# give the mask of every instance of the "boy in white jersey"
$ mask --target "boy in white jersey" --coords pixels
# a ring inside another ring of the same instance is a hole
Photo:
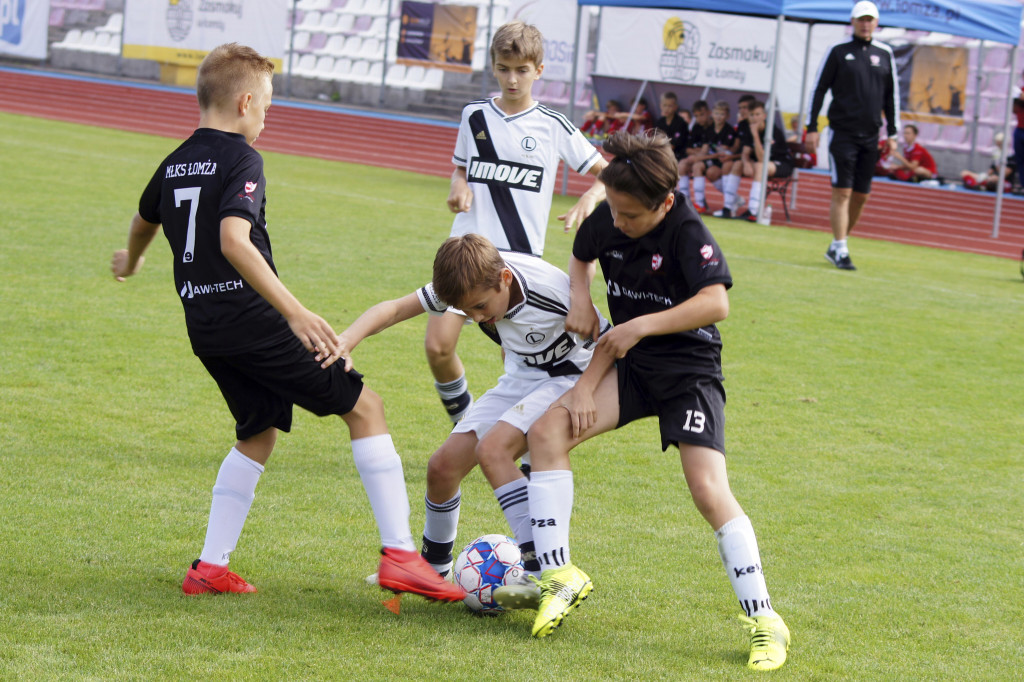
[[[485,236],[499,249],[542,256],[559,159],[575,171],[596,176],[607,164],[604,157],[565,116],[534,101],[530,92],[543,71],[543,36],[535,27],[516,20],[498,28],[491,43],[492,71],[502,91],[499,97],[471,102],[464,108],[453,158],[454,169],[447,205],[456,214],[450,236],[477,233]],[[472,402],[465,378],[464,368],[454,349],[465,317],[452,312],[429,320],[425,344],[427,357],[441,400],[454,423],[462,417]],[[559,216],[568,232],[585,218],[604,197],[604,187],[598,180],[565,215]]]
[[[570,300],[569,278],[563,271],[534,256],[500,251],[484,237],[473,233],[447,239],[438,250],[433,266],[433,282],[399,299],[382,302],[365,311],[340,337],[341,351],[351,365],[350,352],[366,337],[424,312],[442,316],[455,304],[504,350],[505,373],[496,385],[475,402],[428,463],[423,557],[442,575],[450,571],[460,509],[460,483],[479,461],[522,551],[527,574],[541,575],[534,550],[527,495],[527,480],[515,462],[526,449],[526,434],[532,424],[564,393],[571,388],[590,361],[596,343],[567,331],[564,326]],[[602,333],[611,326],[595,308]]]

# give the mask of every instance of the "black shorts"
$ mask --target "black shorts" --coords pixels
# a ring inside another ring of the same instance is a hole
[[[236,422],[236,435],[239,440],[244,440],[273,427],[286,432],[290,430],[293,405],[297,405],[319,416],[348,414],[355,406],[362,389],[362,375],[354,370],[346,373],[341,360],[324,370],[295,336],[289,335],[286,339],[262,349],[225,356],[200,356],[200,360],[217,383]]]
[[[788,161],[772,161],[775,166],[775,172],[772,177],[779,179],[783,179],[791,177],[793,173],[794,167],[792,163]]]
[[[725,394],[720,375],[708,374],[681,374],[665,371],[664,363],[641,357],[634,353],[627,353],[626,357],[616,362],[619,393],[619,418],[616,429],[646,416],[658,416],[663,452],[670,445],[683,443],[711,448],[724,454]]]
[[[859,193],[870,193],[872,179],[879,154],[878,142],[877,138],[870,136],[849,135],[833,131],[829,147],[832,186],[836,188],[850,188]]]

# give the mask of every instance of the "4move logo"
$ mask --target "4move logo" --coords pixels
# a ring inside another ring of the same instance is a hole
[[[10,44],[19,45],[22,39],[22,28],[24,20],[26,0],[0,0],[0,39]]]
[[[699,30],[693,23],[674,17],[667,20],[663,27],[663,42],[664,48],[659,61],[660,72],[662,80],[688,83],[694,81],[699,73],[700,63],[699,52],[701,41]]]

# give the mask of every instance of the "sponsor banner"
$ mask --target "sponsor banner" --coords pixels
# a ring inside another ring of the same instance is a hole
[[[771,70],[775,57],[775,21],[734,15],[668,10],[646,10],[603,8],[602,13],[602,28],[614,26],[614,30],[602,30],[598,50],[596,70],[599,74],[690,85],[699,85],[766,93],[770,85]]]
[[[128,58],[152,60],[171,64],[197,66],[209,51],[223,43],[238,42],[249,46],[273,60],[280,67],[287,41],[287,19],[290,0],[263,0],[259,2],[245,2],[241,0],[125,0],[123,55]]]
[[[472,71],[472,60],[477,27],[477,6],[448,5],[404,0],[401,5],[400,27],[397,45],[397,64],[418,65],[468,73]]]
[[[10,55],[23,58],[44,60],[47,56],[47,38],[50,8],[47,0],[0,0],[0,54]]]
[[[571,38],[575,29],[578,5],[575,0],[510,0],[508,14],[509,20],[517,19],[537,27],[544,37],[544,66],[543,79],[547,81],[571,82],[574,44]],[[589,33],[590,12],[588,7],[581,7],[584,14],[581,24],[580,55],[577,67],[577,78],[583,80],[586,76],[587,37]],[[492,32],[498,28],[494,26]]]
[[[901,119],[957,125],[964,125],[964,104],[968,72],[968,49],[961,47],[945,47],[929,45],[906,45],[893,48],[899,74],[901,101]]]

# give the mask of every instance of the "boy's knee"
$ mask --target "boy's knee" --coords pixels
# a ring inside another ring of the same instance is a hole
[[[428,493],[433,490],[448,490],[454,486],[458,486],[465,474],[466,464],[463,460],[467,458],[452,448],[447,447],[447,442],[430,456],[427,466],[427,481]]]
[[[425,340],[425,349],[427,357],[431,359],[445,360],[453,357],[455,353],[456,344],[449,339],[439,334],[428,334]]]

